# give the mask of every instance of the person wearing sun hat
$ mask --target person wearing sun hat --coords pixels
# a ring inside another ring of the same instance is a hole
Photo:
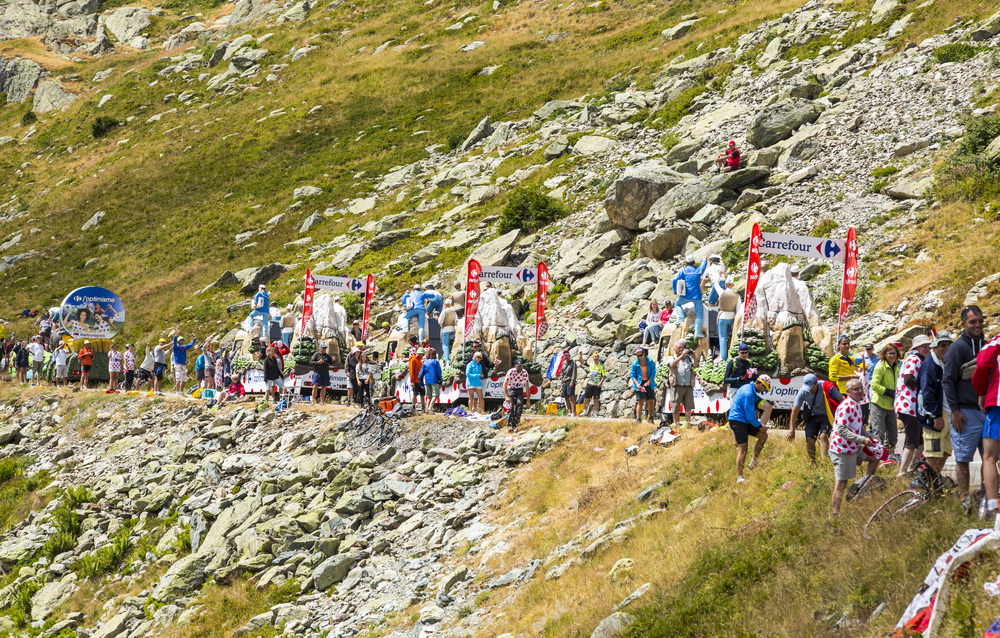
[[[733,397],[728,415],[729,428],[733,431],[737,450],[737,483],[747,482],[743,475],[745,459],[748,448],[748,436],[753,436],[757,439],[750,464],[751,469],[756,466],[757,459],[767,440],[767,427],[773,405],[758,395],[771,390],[771,378],[767,375],[758,375],[754,381],[739,388]],[[758,418],[757,409],[762,411],[762,416]]]
[[[84,390],[88,386],[91,368],[95,355],[95,351],[91,346],[89,340],[84,340],[84,345],[78,353],[78,360],[80,364],[81,373],[80,382],[80,388]]]
[[[919,390],[919,373],[924,361],[929,354],[932,341],[929,336],[921,334],[913,338],[910,351],[904,359],[898,373],[893,408],[903,425],[904,433],[904,447],[898,472],[900,476],[910,471],[911,467],[922,457],[924,444],[922,428],[917,417],[917,397]]]

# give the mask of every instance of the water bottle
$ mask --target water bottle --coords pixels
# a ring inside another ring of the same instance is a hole
[[[984,494],[981,498],[979,508],[979,518],[981,519],[985,518],[987,502]]]

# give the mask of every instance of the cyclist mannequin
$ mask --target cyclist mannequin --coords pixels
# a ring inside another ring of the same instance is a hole
[[[522,402],[529,410],[531,406],[530,395],[528,391],[528,373],[523,366],[523,361],[518,361],[513,368],[508,371],[504,378],[503,389],[505,398],[510,405],[509,426],[515,428],[520,417]]]

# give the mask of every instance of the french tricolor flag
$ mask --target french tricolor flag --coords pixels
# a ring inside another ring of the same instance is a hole
[[[565,358],[564,353],[560,351],[552,355],[546,374],[546,378],[550,380],[556,378],[561,372]]]

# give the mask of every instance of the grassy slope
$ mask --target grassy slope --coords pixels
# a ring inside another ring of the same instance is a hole
[[[475,634],[485,636],[510,631],[520,635],[586,636],[615,605],[644,583],[652,583],[651,592],[627,609],[639,617],[633,636],[822,636],[837,633],[825,616],[849,610],[850,617],[865,621],[881,602],[888,607],[876,621],[836,635],[881,635],[895,624],[934,560],[965,529],[979,523],[963,515],[953,496],[931,505],[884,531],[871,543],[864,540],[859,530],[878,500],[844,504],[841,520],[833,527],[826,526],[833,475],[827,462],[818,470],[808,467],[802,441],[769,440],[760,469],[751,473],[749,485],[736,488],[731,432],[685,433],[679,442],[667,449],[646,446],[627,466],[622,450],[639,432],[633,425],[580,422],[561,445],[532,462],[513,479],[497,512],[500,525],[514,521],[511,549],[494,567],[497,574],[540,557],[582,532],[608,521],[619,521],[655,505],[667,510],[636,526],[623,544],[613,545],[571,569],[558,580],[545,580],[542,573],[556,563],[542,567],[538,576],[514,594],[499,591],[477,599],[478,605],[499,605],[484,616],[494,621],[478,626]],[[607,572],[621,557],[635,560],[633,577],[613,583]],[[665,483],[648,504],[636,503],[634,496],[658,480]],[[981,601],[973,617],[981,623],[987,616]],[[892,479],[885,496],[902,484]]]

